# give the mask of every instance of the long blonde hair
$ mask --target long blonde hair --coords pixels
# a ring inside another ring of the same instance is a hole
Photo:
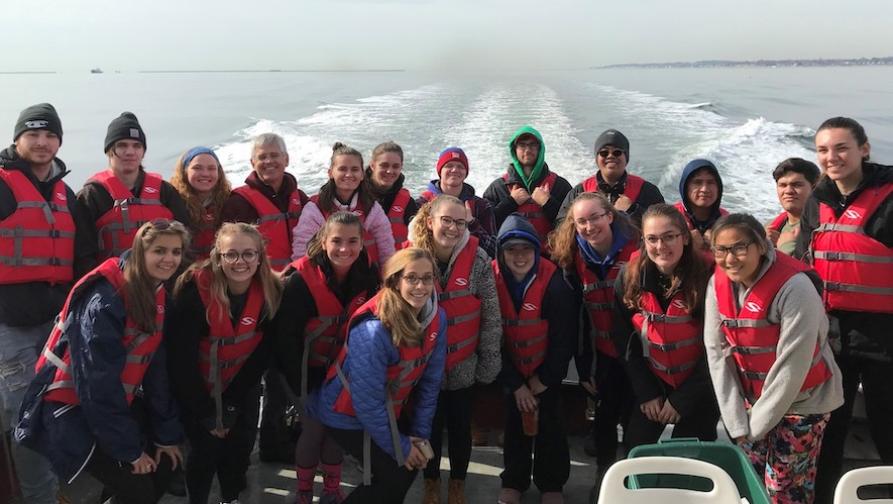
[[[125,284],[123,288],[126,304],[126,317],[134,323],[140,330],[151,333],[157,329],[156,322],[157,309],[155,298],[156,288],[163,288],[156,285],[157,281],[150,276],[147,269],[145,255],[157,238],[161,236],[177,236],[181,239],[182,245],[181,252],[185,252],[189,248],[190,233],[182,223],[165,219],[155,219],[142,225],[137,232],[131,247],[131,253],[124,266],[123,273]]]
[[[638,240],[640,232],[625,213],[616,210],[607,198],[599,193],[585,192],[577,196],[568,210],[564,219],[548,236],[549,247],[552,261],[564,269],[571,269],[574,265],[578,249],[576,238],[577,231],[572,209],[580,202],[585,201],[596,201],[603,211],[610,213],[613,217],[613,224],[619,233],[630,240]]]
[[[427,222],[434,215],[437,210],[446,205],[451,204],[464,208],[464,203],[456,197],[450,195],[442,194],[432,200],[422,205],[415,217],[415,222],[411,229],[411,233],[410,240],[413,246],[427,250],[432,254],[435,252],[433,234],[433,230],[428,229]]]
[[[215,216],[214,228],[219,227],[222,207],[232,190],[231,184],[228,180],[218,159],[214,156],[217,166],[218,180],[212,191],[210,198],[210,203],[207,208],[193,187],[188,182],[187,169],[189,165],[184,164],[185,157],[194,149],[191,149],[180,156],[175,165],[173,174],[170,181],[171,185],[176,189],[185,202],[193,225],[197,228],[203,223],[207,212]]]
[[[271,270],[269,260],[266,255],[265,242],[262,236],[254,225],[243,223],[224,223],[216,234],[214,246],[208,259],[194,264],[177,280],[174,292],[177,297],[186,284],[194,278],[197,270],[202,269],[211,271],[210,294],[223,308],[220,313],[222,317],[228,316],[230,309],[229,299],[227,295],[227,280],[221,264],[220,242],[223,237],[243,234],[251,238],[254,243],[258,253],[258,266],[254,276],[260,282],[265,300],[264,308],[266,317],[272,318],[278,310],[282,298],[283,286],[278,276]],[[207,320],[208,312],[206,312],[206,319],[210,325],[213,321]]]
[[[399,284],[404,270],[410,263],[419,260],[427,260],[431,265],[436,284],[437,269],[435,261],[430,252],[421,248],[413,247],[398,251],[385,263],[383,287],[379,293],[378,308],[378,317],[382,323],[391,333],[392,341],[395,346],[418,346],[424,337],[424,328],[407,302],[401,297]]]

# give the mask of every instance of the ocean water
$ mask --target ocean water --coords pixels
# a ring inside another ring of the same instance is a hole
[[[574,183],[594,173],[592,141],[603,130],[612,126],[624,132],[631,140],[630,169],[657,184],[670,202],[678,199],[678,175],[686,162],[695,157],[708,157],[718,165],[725,183],[724,205],[731,210],[749,211],[764,219],[778,211],[770,171],[782,160],[793,155],[814,160],[813,131],[828,116],[853,116],[865,126],[872,146],[872,159],[893,164],[893,67],[833,67],[825,68],[614,69],[449,77],[411,72],[353,73],[237,73],[0,75],[0,138],[10,138],[18,112],[27,105],[48,100],[58,108],[65,132],[60,156],[73,172],[67,180],[76,190],[90,174],[106,166],[102,148],[107,123],[125,109],[137,113],[147,134],[146,168],[169,175],[180,152],[200,143],[215,147],[231,180],[238,186],[249,170],[251,137],[270,130],[284,136],[290,153],[289,171],[296,175],[300,186],[312,195],[325,180],[332,142],[343,141],[366,153],[383,140],[396,140],[406,151],[405,170],[408,188],[418,192],[433,176],[437,153],[448,145],[464,147],[471,164],[468,182],[481,191],[508,166],[508,138],[520,125],[531,124],[543,133],[548,166]]]

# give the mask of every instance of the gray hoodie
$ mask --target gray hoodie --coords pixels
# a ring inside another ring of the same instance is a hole
[[[744,395],[735,364],[730,354],[730,346],[721,329],[713,278],[710,279],[706,293],[704,338],[709,369],[723,421],[732,438],[746,436],[750,440],[760,440],[780,422],[783,416],[789,414],[820,414],[829,413],[843,404],[842,377],[828,342],[828,320],[821,299],[809,277],[799,272],[782,285],[769,308],[768,320],[781,325],[777,351],[777,359],[768,372],[761,395],[749,411],[745,407]],[[800,389],[813,360],[813,354],[818,341],[822,357],[832,374],[828,381],[804,392]],[[757,277],[758,282],[776,259],[776,251],[770,246]],[[751,290],[733,283],[737,307],[741,305]]]

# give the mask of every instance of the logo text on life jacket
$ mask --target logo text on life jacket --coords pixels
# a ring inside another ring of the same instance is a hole
[[[522,309],[528,311],[536,311],[538,307],[535,305],[531,303],[526,303],[522,304]]]
[[[55,195],[56,198],[62,201],[66,201],[66,195],[62,193],[57,192]]]
[[[244,317],[240,320],[241,325],[249,326],[255,323],[256,321],[257,320],[251,317]]]
[[[162,314],[165,312],[165,308],[164,305],[156,305],[157,313]]]
[[[745,303],[744,307],[749,311],[751,312],[758,313],[762,311],[762,307],[758,304],[752,301]]]
[[[467,286],[468,284],[468,282],[466,278],[464,278],[460,277],[460,278],[455,279],[455,284],[459,286]]]
[[[158,190],[152,187],[145,187],[143,190],[147,193],[153,194],[158,192]]]
[[[677,299],[678,300],[674,300],[671,304],[675,307],[682,310],[686,309],[686,307],[685,303],[681,300]]]
[[[404,210],[404,208],[400,206],[396,205],[392,205],[392,211],[396,213],[402,213]]]
[[[434,341],[437,337],[438,334],[437,331],[434,331],[429,334],[428,339],[430,341]]]
[[[850,219],[861,219],[862,216],[861,213],[856,210],[852,209],[849,209],[844,212],[845,216]]]

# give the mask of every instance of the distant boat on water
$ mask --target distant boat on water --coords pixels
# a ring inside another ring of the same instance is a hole
[[[93,74],[101,74],[103,73],[102,69],[97,67],[90,70],[90,73]]]

